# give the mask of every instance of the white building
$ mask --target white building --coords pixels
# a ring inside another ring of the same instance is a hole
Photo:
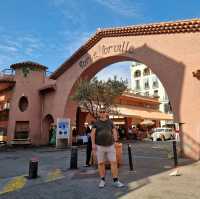
[[[144,96],[154,96],[159,97],[160,105],[159,110],[162,112],[167,113],[171,113],[171,108],[168,97],[164,88],[162,84],[156,75],[145,65],[140,63],[135,62],[134,61],[130,67],[131,73],[131,90],[133,90],[136,94]],[[166,125],[164,124],[169,123],[169,121],[161,121],[161,126]]]

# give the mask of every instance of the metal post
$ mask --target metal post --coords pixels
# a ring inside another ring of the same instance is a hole
[[[29,179],[37,178],[38,176],[38,159],[36,158],[32,158],[29,163]]]
[[[133,164],[132,157],[131,146],[132,145],[128,144],[128,149],[129,163],[130,171],[133,171]]]
[[[77,169],[78,154],[78,150],[77,146],[72,146],[71,149],[71,154],[70,165],[70,169]]]
[[[174,165],[175,167],[178,166],[178,161],[177,154],[176,141],[173,141],[173,147],[174,161]]]

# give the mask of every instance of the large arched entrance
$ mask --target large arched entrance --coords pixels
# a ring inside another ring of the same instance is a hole
[[[69,117],[73,120],[75,119],[76,105],[71,101],[69,96],[73,93],[74,86],[80,78],[91,78],[100,70],[110,64],[127,60],[138,61],[148,66],[159,78],[163,84],[169,96],[171,104],[173,108],[175,122],[183,123],[181,128],[183,136],[182,141],[185,153],[191,157],[198,159],[200,158],[200,127],[198,110],[200,109],[199,93],[200,85],[197,79],[193,76],[193,72],[197,71],[200,64],[200,20],[192,20],[190,21],[184,21],[137,26],[100,30],[68,60],[55,71],[51,78],[57,80],[57,88],[54,105],[54,112],[57,117]]]

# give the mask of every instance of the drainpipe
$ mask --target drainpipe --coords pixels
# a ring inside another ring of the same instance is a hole
[[[40,130],[40,146],[42,143],[42,139],[43,125],[43,120],[44,106],[44,96],[45,95],[41,94],[41,113],[40,126],[41,127]]]
[[[40,146],[42,143],[42,139],[43,125],[43,121],[44,107],[44,94],[41,93],[40,97],[41,95],[41,112],[40,127]],[[41,83],[45,84],[46,73],[46,69],[43,74],[43,82]]]

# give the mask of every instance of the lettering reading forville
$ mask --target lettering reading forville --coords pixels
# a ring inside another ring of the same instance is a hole
[[[127,54],[125,53],[132,54],[134,51],[134,47],[130,45],[130,42],[128,42],[124,41],[119,44],[111,45],[108,46],[104,45],[99,45],[98,50],[92,53],[94,54],[90,55],[89,55],[85,57],[79,62],[79,66],[82,68],[84,68],[94,61],[106,55],[113,54]]]

